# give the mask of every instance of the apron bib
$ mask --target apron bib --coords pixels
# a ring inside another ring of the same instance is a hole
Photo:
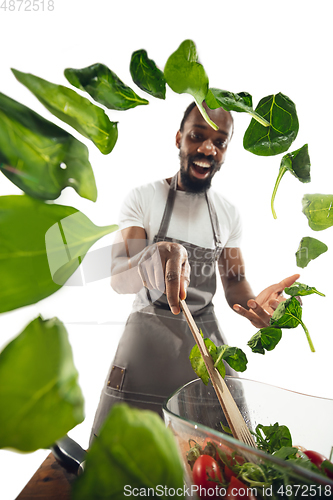
[[[192,334],[182,313],[175,316],[171,312],[165,295],[143,288],[137,295],[133,305],[133,311],[128,318],[104,387],[96,414],[92,431],[92,438],[97,432],[114,403],[124,401],[131,405],[157,412],[162,416],[162,406],[166,398],[190,380],[197,378],[190,364],[189,355],[195,343]],[[224,344],[223,334],[215,315],[212,300],[216,290],[216,264],[222,252],[218,218],[208,190],[205,194],[213,230],[215,243],[215,249],[200,247],[187,242],[166,237],[173,209],[177,185],[177,173],[172,179],[164,212],[159,230],[153,242],[170,241],[182,244],[186,248],[191,269],[190,282],[187,291],[186,302],[204,336],[209,338],[217,345]],[[236,374],[227,364],[226,369],[228,375]]]

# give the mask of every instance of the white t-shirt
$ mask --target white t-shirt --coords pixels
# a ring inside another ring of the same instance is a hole
[[[213,231],[206,199],[204,193],[194,195],[177,189],[175,201],[167,236],[205,248],[215,248]],[[169,190],[169,184],[163,179],[134,189],[129,193],[121,207],[119,225],[120,229],[136,226],[144,228],[150,243],[152,242],[159,229],[163,215]],[[239,247],[241,238],[241,224],[239,214],[235,207],[222,196],[209,188],[218,218],[222,245],[224,247]]]

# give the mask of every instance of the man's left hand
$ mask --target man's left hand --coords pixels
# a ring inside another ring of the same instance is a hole
[[[248,310],[238,304],[234,304],[233,308],[237,313],[247,318],[256,328],[263,328],[269,326],[272,315],[280,302],[286,300],[282,294],[285,288],[291,286],[300,276],[298,273],[287,278],[276,284],[270,286],[263,290],[255,299],[251,299],[247,301]]]

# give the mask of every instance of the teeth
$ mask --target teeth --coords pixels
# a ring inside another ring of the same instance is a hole
[[[195,161],[197,162],[192,162],[196,165],[200,167],[208,169],[210,168],[210,164],[205,163],[207,162]]]

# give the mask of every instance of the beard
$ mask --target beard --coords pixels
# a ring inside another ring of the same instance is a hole
[[[222,164],[217,163],[213,156],[206,156],[202,154],[198,154],[193,156],[184,154],[181,149],[179,153],[180,163],[180,177],[182,184],[187,192],[197,194],[202,193],[206,191],[211,187],[211,183],[212,179],[216,172],[220,170]],[[200,161],[203,160],[208,160],[210,164],[210,172],[208,176],[204,179],[199,179],[191,176],[189,172],[189,168],[191,164],[195,161]]]

